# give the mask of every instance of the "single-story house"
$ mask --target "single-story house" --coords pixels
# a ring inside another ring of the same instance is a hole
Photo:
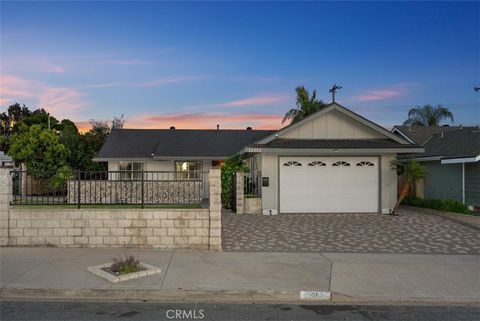
[[[220,166],[223,160],[235,154],[241,154],[252,168],[262,173],[262,209],[265,214],[292,213],[350,212],[374,212],[389,213],[394,206],[397,196],[397,172],[391,169],[390,162],[399,154],[421,153],[425,150],[416,144],[391,132],[367,119],[336,103],[332,103],[321,110],[296,123],[276,131],[256,130],[249,128],[245,130],[194,130],[165,129],[153,130],[130,129],[113,130],[94,161],[108,162],[109,171],[133,171],[137,170],[182,172],[195,171],[206,171],[214,166]]]
[[[392,132],[408,140],[425,148],[425,154],[405,155],[404,157],[417,159],[428,169],[428,178],[416,185],[416,195],[423,198],[432,199],[452,199],[471,207],[480,207],[480,127],[446,126],[431,127],[413,126],[394,126]]]

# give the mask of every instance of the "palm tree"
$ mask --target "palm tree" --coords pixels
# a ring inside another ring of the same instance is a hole
[[[295,123],[303,119],[309,115],[318,111],[326,106],[324,102],[316,98],[316,90],[314,90],[311,96],[307,90],[304,86],[300,86],[295,89],[297,95],[296,100],[296,107],[289,110],[285,115],[282,121],[284,123],[290,120],[292,124]]]
[[[441,121],[449,119],[453,123],[453,114],[446,108],[441,105],[433,106],[429,105],[425,105],[422,107],[417,106],[411,109],[408,114],[408,119],[404,123],[404,125],[413,125],[430,127],[435,126],[439,126]]]
[[[409,160],[393,160],[390,164],[392,169],[395,169],[400,176],[401,174],[404,178],[403,184],[399,192],[398,199],[391,213],[397,215],[398,208],[402,201],[408,194],[413,184],[416,180],[425,178],[427,175],[427,169],[416,160],[411,159]]]

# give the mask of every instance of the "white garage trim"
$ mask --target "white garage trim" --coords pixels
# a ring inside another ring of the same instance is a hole
[[[280,213],[323,213],[346,212],[363,212],[376,213],[380,212],[382,195],[381,194],[381,157],[377,155],[364,156],[338,155],[327,156],[313,155],[309,156],[301,155],[296,156],[288,155],[278,155],[278,179],[277,183],[278,197],[278,208]],[[315,188],[319,193],[313,192]],[[364,180],[366,185],[361,185]],[[282,166],[287,162],[288,166]]]

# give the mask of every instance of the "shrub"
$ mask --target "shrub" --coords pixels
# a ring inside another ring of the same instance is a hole
[[[233,176],[237,171],[241,171],[246,172],[249,170],[247,165],[243,163],[241,158],[238,154],[227,159],[224,163],[221,169],[221,198],[223,207],[229,209],[231,208],[233,187]]]
[[[417,197],[407,196],[402,202],[402,204],[412,206],[426,208],[434,209],[443,211],[459,213],[466,214],[472,214],[468,208],[468,207],[458,201],[452,200],[426,199],[422,199]]]
[[[140,267],[140,263],[138,259],[137,261],[133,256],[129,256],[124,259],[118,258],[114,258],[112,264],[110,268],[112,272],[122,274],[126,274],[136,272],[138,271]]]

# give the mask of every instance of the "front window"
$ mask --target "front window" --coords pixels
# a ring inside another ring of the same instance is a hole
[[[144,169],[144,163],[140,162],[121,162],[119,163],[120,179],[123,180],[140,180],[142,177],[142,172]]]
[[[200,161],[176,161],[175,164],[175,170],[177,174],[177,179],[199,179],[200,177],[200,173],[202,170],[202,162]]]

